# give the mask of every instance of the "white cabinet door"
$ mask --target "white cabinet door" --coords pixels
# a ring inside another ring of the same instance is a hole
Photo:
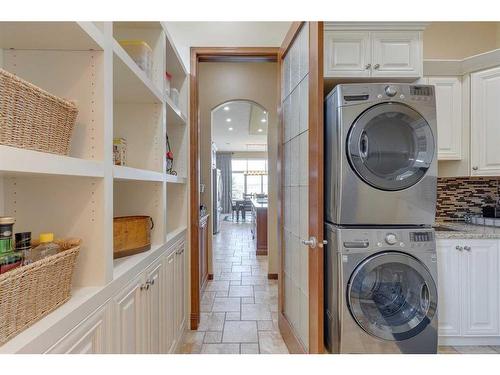
[[[417,31],[381,31],[371,33],[372,49],[372,77],[420,77],[423,69],[421,33]]]
[[[499,249],[497,240],[464,240],[464,248],[462,256],[462,280],[461,285],[463,305],[463,334],[474,336],[486,336],[497,335],[500,333],[499,328],[500,313],[499,312],[499,293],[500,289],[499,280]]]
[[[147,300],[145,306],[147,310],[147,329],[145,330],[144,341],[146,345],[146,352],[150,354],[161,354],[161,344],[166,318],[164,315],[165,312],[162,294],[163,282],[162,263],[160,259],[159,261],[152,265],[146,272]]]
[[[324,36],[324,76],[329,77],[369,77],[371,70],[371,55],[370,32],[334,31],[325,31]]]
[[[439,336],[457,336],[461,334],[461,309],[460,292],[461,288],[460,275],[460,266],[461,252],[456,247],[460,243],[450,240],[440,240],[437,242],[438,270],[438,313]]]
[[[144,280],[142,274],[126,287],[114,300],[114,312],[113,316],[115,325],[114,329],[115,335],[115,351],[122,354],[145,353],[144,334],[147,316],[144,312],[144,304],[145,298],[143,294],[144,290]]]
[[[427,79],[428,85],[435,85],[438,138],[438,160],[460,160],[462,156],[462,84],[461,77],[440,77],[432,76]]]
[[[106,321],[106,307],[102,307],[95,312],[76,327],[51,348],[46,352],[52,354],[104,354],[107,352]]]
[[[174,251],[166,257],[164,274],[165,276],[165,317],[165,335],[164,350],[169,353],[173,352],[176,342],[176,332],[175,328],[176,324],[175,319],[175,294],[176,296],[175,287],[175,268],[176,252]]]
[[[500,175],[500,154],[499,150],[500,128],[500,67],[495,68],[471,74],[471,159],[472,175]]]

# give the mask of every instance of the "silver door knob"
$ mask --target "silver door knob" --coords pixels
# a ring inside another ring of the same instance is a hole
[[[312,236],[314,237],[311,237],[307,240],[302,240],[302,244],[311,248],[315,249],[318,243],[316,237]]]
[[[459,245],[457,245],[456,248],[456,250],[462,251],[463,249],[463,247]]]
[[[380,64],[375,64],[374,67],[374,69],[379,69],[380,68]]]
[[[473,166],[472,169],[474,170],[478,170],[478,166]]]
[[[469,251],[471,251],[471,247],[469,246],[464,246],[464,250]]]
[[[365,65],[365,69],[367,70],[371,68],[371,64],[370,63]]]

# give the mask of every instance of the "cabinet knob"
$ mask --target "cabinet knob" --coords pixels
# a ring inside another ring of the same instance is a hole
[[[371,68],[371,64],[370,63],[365,65],[365,69],[367,70]]]
[[[478,170],[478,166],[473,166],[472,169],[474,170]]]
[[[459,245],[457,245],[456,248],[456,250],[462,251],[463,249],[463,247]]]
[[[464,250],[469,251],[471,251],[471,247],[469,246],[464,246]]]
[[[374,67],[374,69],[379,69],[380,68],[380,64],[375,64]]]

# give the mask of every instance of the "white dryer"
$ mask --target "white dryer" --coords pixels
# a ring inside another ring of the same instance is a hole
[[[368,84],[340,84],[326,98],[325,107],[325,221],[341,225],[433,225],[435,218],[437,180],[437,136],[434,86],[372,83]]]

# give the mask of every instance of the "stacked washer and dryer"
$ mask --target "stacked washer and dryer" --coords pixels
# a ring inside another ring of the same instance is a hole
[[[327,241],[325,249],[325,345],[331,353],[437,353],[437,277],[435,236],[432,228],[435,218],[437,179],[436,126],[436,110],[433,86],[403,84],[373,84],[339,84],[327,97],[325,103],[325,234]]]

